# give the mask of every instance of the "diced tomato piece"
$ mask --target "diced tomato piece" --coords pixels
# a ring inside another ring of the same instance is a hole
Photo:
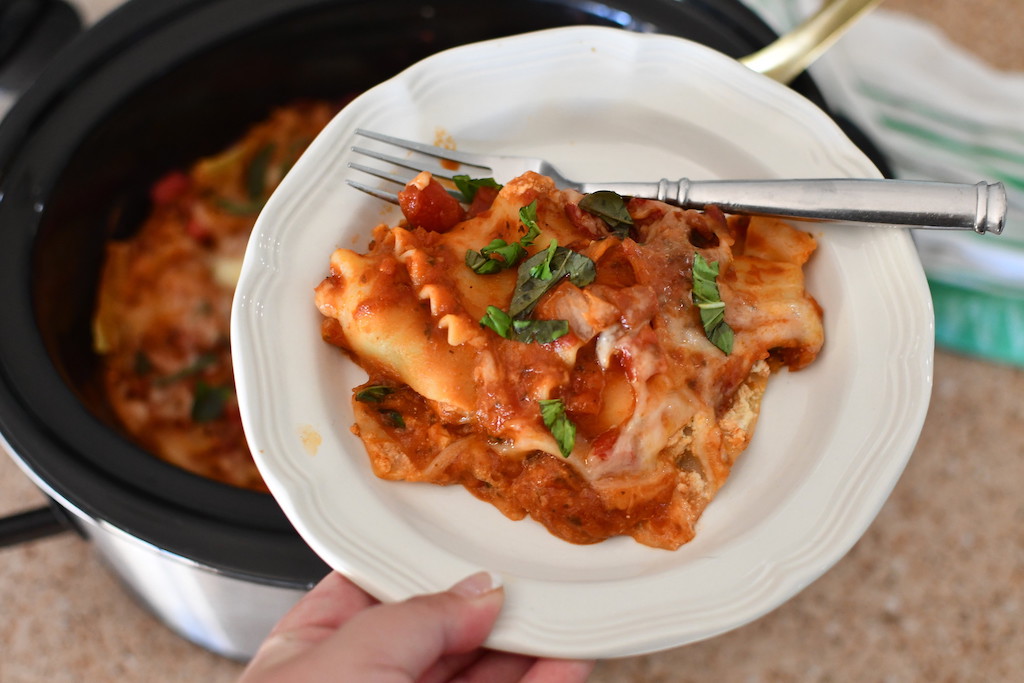
[[[208,227],[194,218],[190,218],[185,227],[186,233],[195,240],[202,242],[212,237],[212,233]]]
[[[466,212],[458,201],[435,179],[427,173],[421,173],[402,190],[398,194],[400,207],[409,224],[430,231],[445,232],[466,218]]]
[[[189,188],[191,184],[191,180],[185,173],[178,171],[173,171],[168,173],[154,183],[150,190],[151,200],[156,204],[165,204],[170,203],[183,195]]]

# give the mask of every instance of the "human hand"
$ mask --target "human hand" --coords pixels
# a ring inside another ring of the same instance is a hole
[[[586,661],[543,659],[487,650],[481,647],[494,625],[504,601],[504,591],[493,575],[483,572],[468,577],[445,592],[415,597],[403,602],[382,605],[337,572],[332,572],[307,594],[276,625],[245,670],[239,683],[350,681],[382,683],[438,683],[452,680],[494,683],[517,681],[540,683],[580,683],[588,678],[594,663]]]

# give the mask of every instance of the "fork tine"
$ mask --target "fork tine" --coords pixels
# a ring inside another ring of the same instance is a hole
[[[354,188],[372,196],[378,199],[398,205],[399,201],[396,193],[392,193],[360,183],[350,179],[346,183]]]
[[[354,162],[351,162],[347,165],[351,168],[390,182],[404,186],[415,177],[415,174],[406,174],[402,175],[391,173],[375,168]]]
[[[385,154],[378,151],[356,146],[354,146],[350,149],[355,153],[418,172],[421,171],[428,171],[434,176],[451,180],[453,174],[449,169],[445,169],[439,164],[427,164],[407,158],[402,158]],[[359,169],[365,171],[366,167]]]
[[[391,173],[375,168],[354,162],[348,162],[349,167],[387,181],[404,186],[415,177],[415,173],[402,175]],[[398,203],[398,195],[380,190],[369,192],[369,186],[350,180],[348,184],[372,195],[393,203]],[[451,196],[460,201],[465,201],[462,193],[456,189],[444,188]]]
[[[421,143],[407,140],[363,129],[356,129],[355,134],[399,147],[415,151],[425,155],[440,159],[448,160],[481,169],[485,172],[491,172],[490,166],[482,165],[476,156]]]

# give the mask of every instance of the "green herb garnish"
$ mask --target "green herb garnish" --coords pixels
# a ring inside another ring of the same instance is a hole
[[[150,374],[154,369],[152,361],[142,350],[136,352],[134,358],[133,369],[135,373],[140,376],[144,376]]]
[[[512,325],[513,334],[511,338],[524,343],[550,343],[567,334],[569,330],[568,321],[564,320],[513,320]]]
[[[576,434],[576,427],[567,416],[562,399],[547,399],[538,401],[540,409],[542,420],[557,442],[561,453],[564,458],[568,458],[573,450]]]
[[[558,246],[557,241],[553,239],[545,251],[545,258],[530,269],[530,276],[543,280],[549,280],[553,278],[553,274],[550,267],[551,261]]]
[[[591,259],[570,249],[556,245],[550,257],[547,250],[538,253],[528,259],[519,267],[516,285],[508,313],[512,318],[521,319],[528,317],[543,295],[566,277],[577,287],[582,287],[592,283],[596,276],[596,267]],[[552,275],[548,280],[533,276],[532,271],[540,267],[543,262]]]
[[[249,199],[254,202],[263,197],[266,189],[266,175],[276,147],[273,143],[268,143],[257,151],[246,170],[246,187]]]
[[[465,258],[466,264],[478,274],[492,274],[512,267],[527,254],[526,249],[520,242],[509,243],[501,239],[495,239],[478,252],[467,250]],[[492,257],[499,255],[500,259]]]
[[[702,323],[707,337],[712,343],[726,354],[731,353],[734,340],[734,332],[724,318],[725,304],[721,299],[717,281],[719,270],[718,262],[709,262],[699,253],[695,253],[693,268],[693,279],[692,296],[694,303],[698,306]]]
[[[501,189],[502,185],[498,183],[492,177],[484,178],[474,179],[467,175],[462,174],[458,175],[453,175],[452,179],[463,197],[465,203],[471,203],[475,197],[478,190],[483,187],[493,188],[497,190]]]
[[[493,274],[514,267],[527,253],[526,248],[532,245],[534,241],[540,234],[540,229],[536,222],[536,200],[529,205],[520,209],[520,217],[523,223],[527,228],[527,233],[517,242],[509,243],[499,238],[492,240],[489,244],[478,251],[468,250],[465,255],[465,262],[475,273],[483,275]]]
[[[400,429],[404,429],[406,426],[404,419],[397,410],[382,409],[378,412],[385,417],[390,422],[393,427]]]
[[[567,320],[513,320],[507,313],[495,306],[488,306],[486,313],[480,321],[481,325],[490,328],[501,337],[524,343],[550,343],[567,334],[569,330]]]
[[[480,320],[480,324],[491,329],[500,336],[507,339],[511,338],[511,332],[512,320],[510,316],[498,307],[492,305],[487,307],[484,317]]]
[[[465,256],[465,262],[468,267],[476,273],[480,275],[488,275],[493,274],[505,269],[504,261],[496,259],[489,258],[481,253],[471,250],[467,250]]]
[[[540,234],[540,229],[537,220],[537,201],[536,199],[528,205],[520,208],[519,215],[521,221],[528,229],[528,237],[532,234],[533,236],[525,246],[529,246],[535,237]]]
[[[579,201],[578,206],[585,211],[602,219],[613,234],[621,239],[625,238],[633,224],[633,220],[627,209],[627,202],[623,197],[613,191],[601,190],[587,195]]]
[[[355,394],[355,400],[366,403],[381,403],[387,395],[394,393],[394,388],[383,385],[372,385],[362,389]]]
[[[196,384],[193,404],[191,412],[191,417],[193,421],[200,423],[212,421],[222,416],[227,403],[233,393],[232,387],[227,385],[213,386],[207,384],[200,379]]]

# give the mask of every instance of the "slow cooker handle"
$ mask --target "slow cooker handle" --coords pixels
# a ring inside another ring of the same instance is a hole
[[[82,22],[76,10],[64,0],[0,0],[0,95],[9,94],[16,95],[28,87],[56,53],[82,31]]]
[[[64,510],[52,502],[47,506],[23,512],[0,519],[0,548],[6,547],[39,539],[76,529]]]

